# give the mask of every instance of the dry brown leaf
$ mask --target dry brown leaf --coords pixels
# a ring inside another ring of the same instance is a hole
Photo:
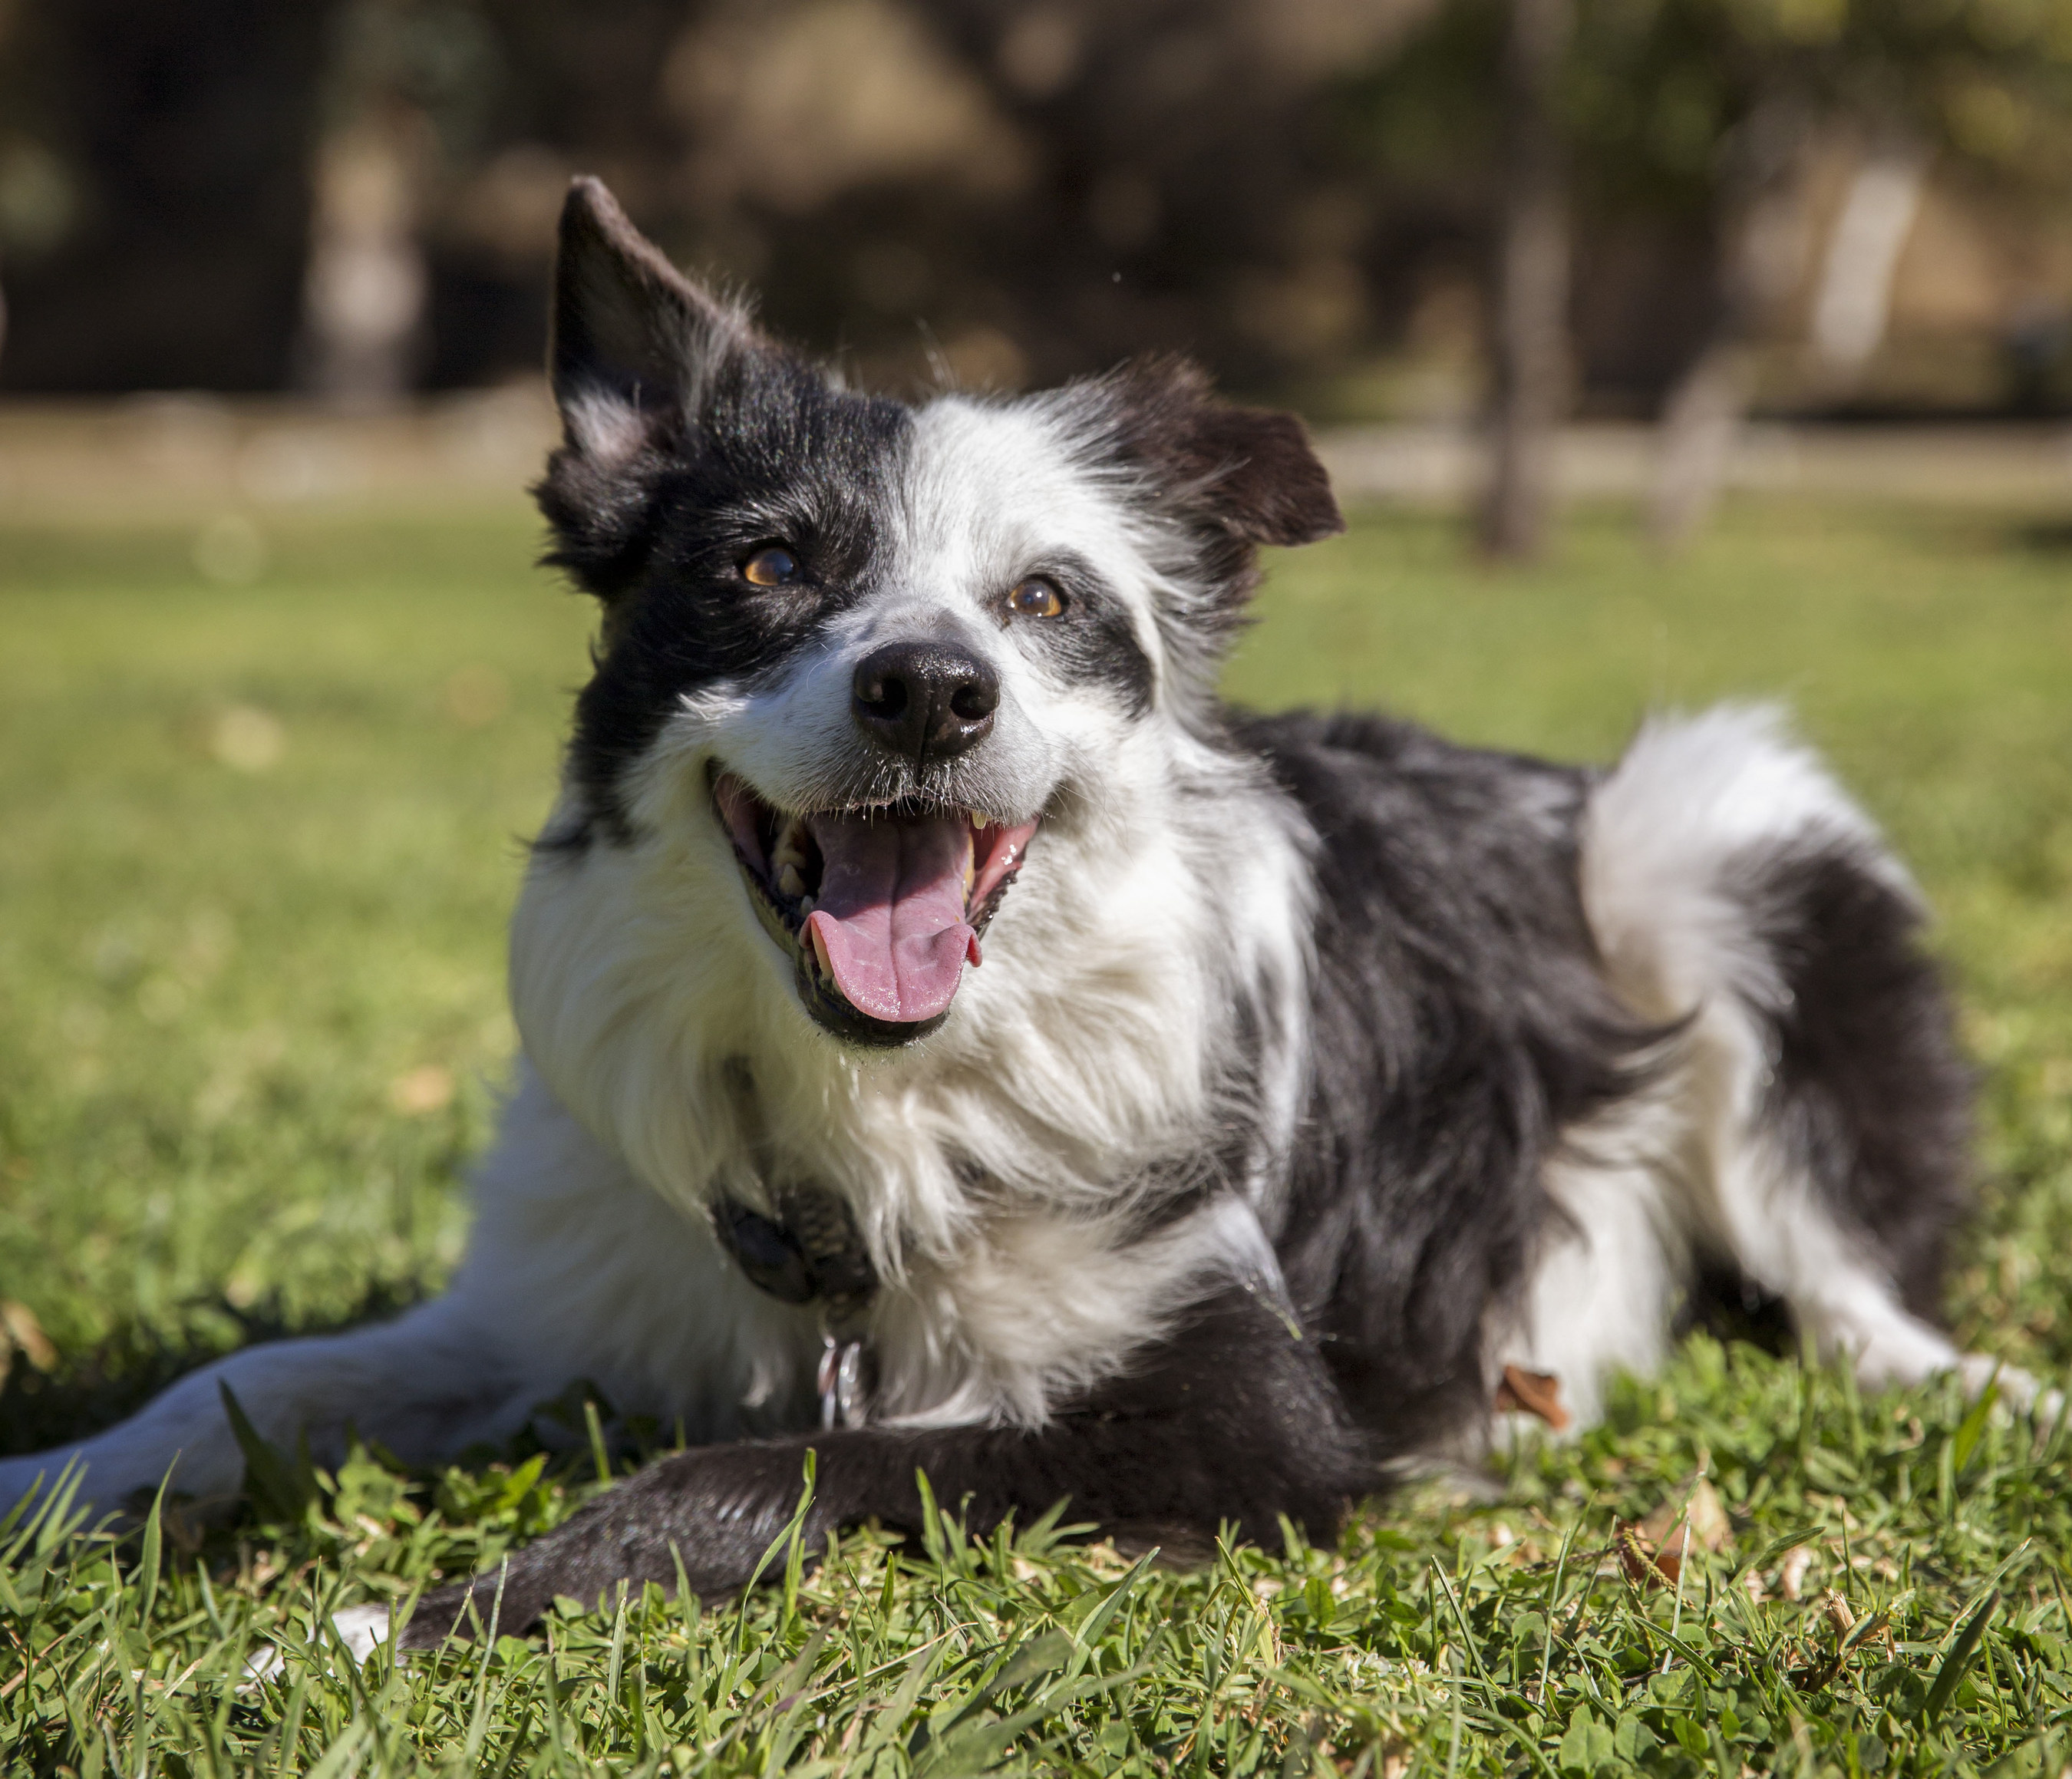
[[[1533,1372],[1513,1365],[1506,1365],[1495,1392],[1494,1407],[1498,1411],[1522,1411],[1534,1415],[1556,1432],[1567,1430],[1572,1418],[1560,1402],[1558,1377],[1554,1374]]]
[[[1680,1554],[1675,1550],[1658,1550],[1640,1526],[1620,1522],[1614,1527],[1614,1546],[1627,1580],[1636,1587],[1675,1585],[1680,1572]]]
[[[1659,1551],[1674,1553],[1680,1559],[1685,1547],[1684,1531],[1688,1522],[1690,1543],[1716,1554],[1732,1545],[1732,1526],[1716,1493],[1706,1478],[1700,1477],[1684,1500],[1666,1502],[1639,1524],[1639,1529]]]
[[[1813,1559],[1813,1552],[1808,1547],[1802,1545],[1788,1552],[1783,1560],[1780,1572],[1780,1588],[1786,1600],[1795,1602],[1801,1598],[1803,1578]]]
[[[393,1109],[406,1115],[425,1115],[443,1109],[454,1100],[457,1086],[451,1071],[439,1065],[428,1064],[398,1076],[389,1084],[388,1099]]]
[[[1709,1481],[1701,1476],[1696,1485],[1687,1510],[1693,1535],[1708,1551],[1716,1554],[1732,1546],[1733,1530],[1727,1513]]]

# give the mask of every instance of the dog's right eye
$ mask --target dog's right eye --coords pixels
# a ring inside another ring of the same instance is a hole
[[[796,559],[787,548],[772,544],[758,548],[742,564],[740,573],[750,585],[760,587],[773,587],[790,582],[798,578],[800,569]]]
[[[1065,610],[1065,597],[1050,581],[1041,577],[1032,577],[1019,583],[1007,596],[1005,605],[1009,617],[1046,618],[1059,617]]]

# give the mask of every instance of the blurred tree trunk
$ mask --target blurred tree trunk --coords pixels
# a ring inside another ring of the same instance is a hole
[[[1543,547],[1550,503],[1557,430],[1568,398],[1570,370],[1568,331],[1570,264],[1565,152],[1557,112],[1560,77],[1573,28],[1572,0],[1511,0],[1503,77],[1506,117],[1493,342],[1494,383],[1493,465],[1481,523],[1482,544],[1492,557],[1509,560],[1531,559]]]
[[[1930,158],[1924,146],[1909,134],[1896,132],[1875,141],[1867,150],[1851,179],[1843,204],[1830,231],[1812,307],[1810,334],[1817,368],[1836,393],[1853,384],[1881,344],[1889,323],[1897,266],[1919,211]]]
[[[1655,472],[1649,497],[1646,527],[1651,542],[1665,551],[1682,548],[1705,522],[1716,502],[1753,388],[1762,334],[1799,282],[1807,252],[1803,173],[1811,130],[1806,110],[1790,98],[1778,97],[1756,105],[1729,146],[1723,175],[1717,235],[1714,319],[1709,334],[1665,398],[1659,420]]]
[[[424,253],[419,240],[421,162],[428,157],[412,138],[430,134],[426,119],[393,95],[376,93],[349,125],[327,134],[315,156],[311,243],[306,280],[298,381],[334,402],[347,406],[376,406],[399,399],[412,388],[422,352],[427,282]]]

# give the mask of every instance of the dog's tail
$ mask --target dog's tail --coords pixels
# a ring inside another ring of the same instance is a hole
[[[1690,1134],[1700,1245],[1782,1297],[1823,1344],[1866,1349],[1873,1333],[1833,1300],[1833,1267],[1877,1280],[1918,1317],[1935,1316],[1946,1234],[1966,1202],[1971,1087],[1937,969],[1919,943],[1926,913],[1917,890],[1870,822],[1770,709],[1727,707],[1692,718],[1651,721],[1593,795],[1585,819],[1580,872],[1585,906],[1612,981],[1636,1011],[1653,1020],[1690,1019],[1689,1078],[1697,1111]],[[1924,1369],[1894,1356],[1894,1373]]]

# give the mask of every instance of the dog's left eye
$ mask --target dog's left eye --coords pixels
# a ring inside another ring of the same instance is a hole
[[[1050,581],[1041,577],[1032,577],[1018,584],[1008,595],[1006,604],[1009,617],[1043,618],[1058,617],[1066,607],[1063,593]]]
[[[798,561],[785,546],[771,544],[758,548],[742,564],[741,573],[750,585],[760,587],[771,587],[785,584],[797,579],[800,571]]]

